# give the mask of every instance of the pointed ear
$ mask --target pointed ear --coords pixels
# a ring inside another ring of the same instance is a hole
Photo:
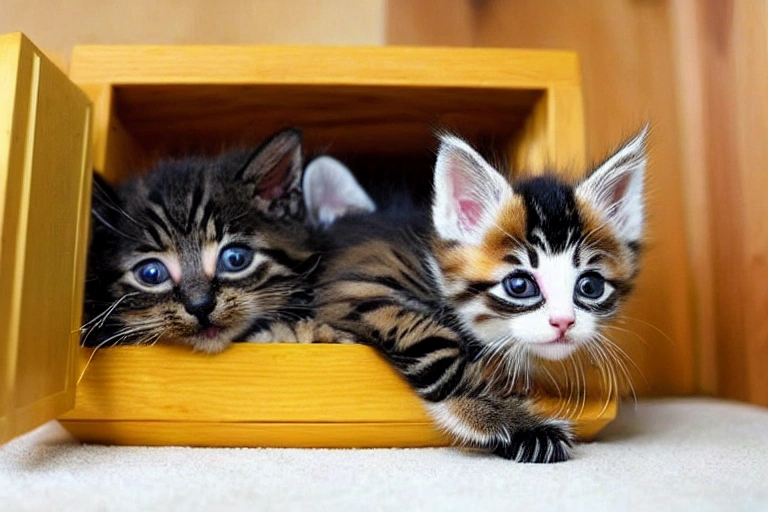
[[[299,188],[302,168],[302,136],[300,130],[292,128],[277,132],[254,150],[245,166],[238,173],[235,177],[255,187],[254,196],[259,198],[266,202],[270,202],[288,195]]]
[[[583,182],[576,189],[577,196],[591,203],[612,223],[622,239],[627,243],[641,241],[644,222],[644,182],[647,159],[646,152],[646,144],[649,128],[647,124],[640,132],[601,165]]]
[[[485,232],[493,223],[503,204],[513,193],[511,186],[504,177],[489,164],[463,140],[455,136],[445,135],[441,137],[435,170],[432,214],[434,224],[440,238],[476,245],[480,243]]]
[[[312,161],[305,170],[303,181],[303,194],[310,224],[316,227],[327,227],[340,218],[347,215],[372,212],[376,211],[376,205],[357,181],[349,169],[336,159],[326,156],[321,156]]]

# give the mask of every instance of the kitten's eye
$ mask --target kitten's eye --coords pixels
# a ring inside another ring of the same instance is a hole
[[[576,292],[577,294],[589,299],[598,299],[603,295],[605,288],[605,281],[603,277],[595,273],[590,273],[581,277],[576,284]]]
[[[170,278],[169,273],[165,265],[161,262],[159,260],[153,259],[138,264],[134,269],[134,274],[138,281],[149,286],[157,286],[164,283]]]
[[[512,274],[504,279],[502,283],[505,291],[510,297],[517,298],[528,298],[537,297],[539,294],[539,289],[532,277],[526,274]]]
[[[219,272],[238,272],[243,270],[249,266],[253,259],[254,255],[254,251],[249,248],[241,246],[229,246],[222,251],[219,257],[218,268]]]

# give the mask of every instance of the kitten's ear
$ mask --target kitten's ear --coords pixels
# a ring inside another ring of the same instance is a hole
[[[476,245],[480,243],[485,232],[493,222],[503,204],[513,193],[512,188],[503,176],[489,164],[463,140],[454,136],[442,135],[435,168],[432,214],[434,224],[440,238]]]
[[[336,159],[326,156],[321,156],[312,161],[307,167],[304,173],[303,184],[303,194],[310,224],[316,227],[326,227],[345,215],[374,212],[376,208],[375,204],[355,178],[349,169]]]
[[[255,186],[254,196],[268,202],[287,196],[291,192],[299,188],[302,168],[302,135],[300,130],[293,128],[278,132],[261,144],[252,154],[248,162],[236,175],[236,179],[240,179]]]
[[[644,221],[644,182],[647,159],[646,144],[649,128],[647,124],[640,132],[601,165],[583,182],[576,189],[577,196],[595,205],[614,226],[622,239],[628,243],[638,243],[642,237]]]

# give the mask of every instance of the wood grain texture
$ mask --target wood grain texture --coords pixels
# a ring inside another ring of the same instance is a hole
[[[3,140],[0,144],[0,180],[2,184],[2,245],[0,249],[0,367],[3,371],[0,393],[0,443],[55,417],[72,406],[74,398],[76,349],[82,308],[87,227],[90,193],[90,105],[86,97],[20,33],[0,37],[0,75],[7,78],[0,87],[0,104],[5,113],[0,119]]]
[[[436,430],[419,401],[404,381],[370,347],[333,345],[237,344],[220,355],[208,356],[191,353],[188,349],[166,346],[144,347],[116,347],[98,351],[88,364],[92,350],[81,349],[80,368],[85,370],[77,390],[76,407],[58,419],[80,440],[121,444],[225,446],[366,447],[401,446],[445,446],[449,441]],[[577,422],[577,433],[584,439],[591,438],[616,416],[617,402],[586,402],[583,410],[571,413]],[[547,398],[538,404],[540,412],[552,414],[562,408],[562,401]]]
[[[768,7],[765,2],[748,0],[742,2],[678,2],[678,24],[687,27],[692,41],[679,65],[691,70],[687,84],[699,104],[692,107],[692,121],[699,129],[689,135],[701,149],[699,167],[688,169],[692,181],[705,190],[694,199],[710,213],[695,219],[695,227],[710,232],[711,248],[702,237],[692,237],[696,268],[702,272],[702,284],[711,286],[712,318],[704,320],[714,324],[714,340],[710,339],[700,352],[702,388],[722,396],[768,405],[768,374],[764,371],[768,360],[768,223],[768,180],[763,170],[768,157],[765,141],[768,135]],[[691,56],[698,67],[692,67],[687,57]]]
[[[270,423],[240,422],[234,423],[216,422],[150,421],[86,421],[60,420],[61,425],[82,442],[113,445],[225,447],[283,448],[352,448],[431,447],[450,446],[450,440],[439,434],[431,423]]]
[[[569,51],[543,50],[394,47],[246,46],[190,45],[185,46],[78,46],[73,49],[70,77],[78,84],[112,83],[117,85],[128,84],[311,84],[340,86],[359,85],[423,87],[427,86],[485,88],[545,88],[552,85],[579,86],[578,57]]]
[[[386,18],[385,23],[386,43],[391,45],[406,44],[416,46],[426,45],[433,46],[472,46],[474,33],[473,18],[473,0],[387,0],[386,5]]]
[[[706,128],[704,121],[706,106],[704,99],[704,62],[705,56],[701,50],[702,36],[700,32],[699,3],[692,0],[674,0],[670,5],[672,31],[674,35],[674,50],[676,66],[676,79],[680,92],[677,96],[681,136],[679,140],[681,157],[680,171],[683,179],[682,199],[686,212],[686,239],[688,248],[690,271],[693,276],[694,297],[693,301],[696,369],[696,380],[698,391],[710,395],[717,395],[718,383],[717,340],[713,255],[715,239],[712,229],[713,206],[710,199]]]
[[[132,2],[105,2],[98,0],[69,0],[66,4],[48,0],[29,2],[25,0],[3,0],[0,4],[0,33],[22,31],[49,53],[60,55],[65,63],[75,44],[303,44],[326,45],[376,45],[384,43],[387,0],[326,0],[318,1],[296,0],[261,0],[252,2],[239,0],[218,0],[214,7],[208,0],[136,0]]]

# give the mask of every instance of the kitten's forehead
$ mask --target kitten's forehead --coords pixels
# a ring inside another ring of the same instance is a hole
[[[553,176],[542,176],[519,181],[514,186],[515,193],[521,197],[526,211],[526,224],[525,229],[527,242],[538,249],[550,254],[562,253],[577,243],[581,238],[584,226],[574,194],[572,187]]]
[[[127,183],[120,190],[126,215],[119,217],[121,231],[128,235],[123,241],[142,246],[150,245],[157,250],[173,249],[177,250],[203,246],[207,243],[220,240],[232,229],[255,232],[259,215],[248,199],[226,178],[228,174],[210,162],[192,159],[160,165],[154,172]]]

